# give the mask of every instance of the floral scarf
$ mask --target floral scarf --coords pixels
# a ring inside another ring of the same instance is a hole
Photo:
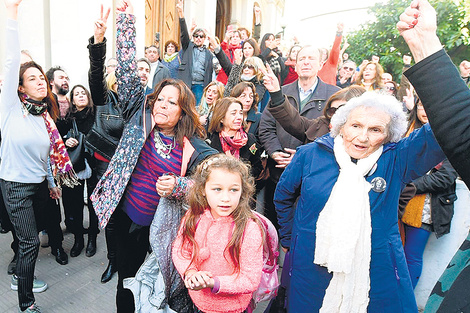
[[[42,115],[50,140],[50,147],[49,156],[52,173],[58,185],[65,185],[73,188],[74,186],[79,184],[71,162],[67,153],[66,148],[54,122],[47,110],[47,103],[43,102],[39,102],[28,98],[27,96],[22,96],[22,102],[24,106],[24,115],[30,114],[35,115]]]
[[[244,130],[242,128],[236,133],[234,137],[230,137],[226,132],[222,131],[218,134],[220,139],[223,151],[226,155],[235,157],[235,158],[239,159],[240,155],[239,151],[242,147],[246,145],[248,140],[248,136]]]

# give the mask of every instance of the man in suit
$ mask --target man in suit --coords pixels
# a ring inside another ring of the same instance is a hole
[[[150,74],[148,80],[147,87],[151,88],[153,92],[155,86],[161,81],[166,78],[170,78],[170,73],[167,67],[164,66],[160,61],[160,53],[159,49],[155,44],[145,48],[145,56],[150,62]]]

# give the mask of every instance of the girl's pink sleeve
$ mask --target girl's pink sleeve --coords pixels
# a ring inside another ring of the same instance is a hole
[[[177,237],[173,243],[172,250],[172,259],[175,267],[184,280],[184,275],[188,268],[191,262],[190,258],[184,256],[191,256],[191,252],[186,248],[182,250],[183,240],[182,232],[183,226],[185,222],[185,218],[183,218],[178,233]],[[191,266],[196,269],[194,265]]]
[[[219,276],[217,277],[220,283],[218,294],[242,294],[253,293],[258,288],[261,278],[263,263],[263,255],[262,234],[258,224],[251,220],[247,224],[240,252],[240,273],[236,273],[226,276]]]

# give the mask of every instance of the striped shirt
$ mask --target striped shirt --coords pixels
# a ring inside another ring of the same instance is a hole
[[[133,172],[123,198],[123,203],[122,208],[133,222],[139,225],[148,226],[152,223],[153,217],[159,202],[160,197],[157,192],[156,187],[157,178],[166,173],[172,173],[180,176],[182,160],[182,149],[179,144],[171,151],[169,159],[166,159],[157,153],[154,142],[154,131],[148,137],[141,152],[135,168]],[[163,142],[168,145],[173,142],[173,137],[167,137],[160,133]]]

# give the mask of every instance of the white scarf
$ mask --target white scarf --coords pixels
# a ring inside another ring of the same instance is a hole
[[[314,263],[326,267],[333,275],[325,294],[320,312],[335,313],[357,313],[366,312],[369,301],[371,244],[371,222],[369,197],[368,193],[371,188],[370,183],[365,180],[365,176],[371,169],[382,154],[383,146],[366,158],[358,160],[356,165],[345,150],[342,137],[338,135],[334,141],[334,152],[336,160],[340,167],[340,173],[328,200],[317,221],[315,254]]]

